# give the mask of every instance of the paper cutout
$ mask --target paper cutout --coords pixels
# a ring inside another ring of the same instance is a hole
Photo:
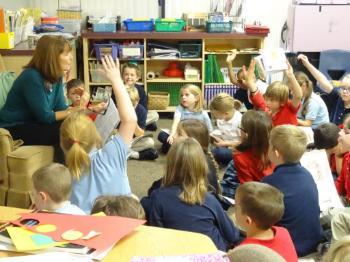
[[[64,244],[67,242],[54,242],[46,244],[39,245],[34,242],[32,238],[33,235],[39,235],[27,230],[20,227],[7,227],[7,230],[15,247],[17,251],[21,252],[35,250],[44,249]]]
[[[36,230],[37,231],[41,233],[43,233],[52,232],[56,230],[58,228],[54,225],[50,224],[45,224],[47,225],[40,225],[35,228]]]
[[[51,237],[39,234],[35,234],[31,236],[32,241],[38,246],[44,245],[46,244],[50,244],[54,242],[52,238]]]
[[[56,226],[57,230],[53,232],[43,233],[43,234],[51,237],[56,241],[62,241],[61,235],[66,231],[73,229],[79,231],[86,235],[93,229],[94,231],[102,233],[98,236],[87,240],[80,239],[71,241],[69,242],[82,245],[96,249],[96,255],[111,247],[119,240],[131,232],[138,226],[144,224],[145,220],[140,220],[115,216],[84,216],[63,214],[45,213],[32,213],[28,214],[22,213],[22,219],[36,219],[40,221],[40,225],[51,224]],[[31,227],[25,227],[30,231],[37,232],[35,228]],[[12,221],[13,224],[21,226],[20,221]]]
[[[23,225],[30,227],[28,226],[34,226],[40,223],[38,222],[40,221],[33,219],[24,219],[20,221],[22,226]]]
[[[69,241],[77,240],[81,238],[83,235],[83,233],[79,231],[73,230],[68,230],[66,231],[61,235],[62,239]]]
[[[88,240],[101,234],[100,232],[96,232],[92,230],[93,231],[91,231],[86,235],[81,239]]]

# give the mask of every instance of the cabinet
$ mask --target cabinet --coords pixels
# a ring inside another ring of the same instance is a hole
[[[141,69],[141,78],[146,92],[153,91],[166,91],[170,93],[170,106],[165,110],[158,110],[165,112],[173,112],[179,100],[178,94],[179,88],[186,83],[193,83],[200,87],[204,96],[206,85],[211,83],[205,83],[205,61],[209,54],[216,54],[219,67],[226,67],[226,57],[229,51],[234,48],[240,51],[234,62],[234,67],[240,67],[245,64],[248,65],[252,55],[256,55],[263,46],[264,35],[250,35],[239,33],[221,33],[187,32],[170,33],[158,32],[126,32],[122,31],[114,33],[96,33],[89,30],[82,32],[83,46],[84,76],[85,88],[90,91],[99,86],[105,86],[110,83],[97,83],[91,81],[90,67],[91,63],[98,63],[99,61],[94,54],[93,47],[94,43],[112,41],[120,44],[127,40],[132,40],[143,45],[143,56],[137,61]],[[184,42],[195,41],[200,44],[201,50],[198,58],[151,58],[147,56],[148,46],[153,41],[160,41],[171,44],[176,44]],[[163,72],[172,61],[176,61],[182,69],[188,63],[199,70],[201,77],[197,80],[187,80],[181,77],[167,77],[163,76]],[[154,79],[147,79],[146,76],[149,71],[160,73],[160,76]],[[128,60],[120,59],[121,65]],[[220,84],[221,87],[226,84]]]

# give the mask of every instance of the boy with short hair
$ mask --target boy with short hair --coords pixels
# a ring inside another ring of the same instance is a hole
[[[72,178],[68,168],[61,164],[53,163],[39,169],[34,173],[32,177],[33,187],[33,193],[35,208],[41,210],[46,210],[52,212],[68,214],[79,215],[85,215],[84,211],[77,206],[72,204],[69,200],[70,198],[72,182]]]
[[[284,227],[273,226],[281,219],[284,211],[283,194],[275,187],[259,182],[246,182],[238,187],[235,197],[236,204],[235,211],[236,220],[239,226],[245,231],[246,231],[247,237],[240,245],[251,244],[257,244],[265,246],[275,251],[288,261],[297,261],[298,259],[294,246],[289,233]]]
[[[300,159],[306,149],[307,138],[304,131],[293,125],[282,125],[273,128],[270,135],[269,158],[276,166],[274,172],[270,175],[263,178],[262,181],[279,189],[284,195],[284,202],[285,210],[282,218],[277,225],[286,227],[290,233],[297,252],[298,256],[304,256],[314,251],[322,237],[322,230],[320,222],[320,211],[317,187],[309,171],[300,165]]]

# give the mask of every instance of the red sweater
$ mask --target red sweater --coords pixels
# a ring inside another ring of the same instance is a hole
[[[288,100],[286,104],[282,105],[279,110],[279,111],[274,114],[271,113],[269,109],[266,105],[264,98],[260,92],[257,92],[254,96],[251,95],[250,98],[254,107],[257,109],[262,110],[268,113],[270,116],[272,120],[273,126],[276,126],[286,124],[298,125],[297,118],[297,113],[300,106],[300,103],[299,106],[295,108],[292,104],[291,100]]]
[[[346,196],[347,200],[349,200],[350,198],[350,154],[349,152],[345,154],[344,153],[342,164],[341,172],[337,179],[335,183],[338,194],[342,196]]]
[[[243,241],[242,241],[241,245],[248,244],[256,244],[264,246],[269,248],[273,250],[283,257],[287,262],[294,262],[298,261],[298,259],[296,251],[290,235],[287,229],[286,229],[282,227],[273,226],[272,229],[274,233],[274,238],[268,240],[264,240],[252,238],[247,238]]]
[[[272,173],[275,165],[271,164],[268,168],[262,169],[262,161],[258,158],[254,156],[251,150],[247,150],[243,152],[234,152],[233,155],[233,159],[237,174],[237,175],[241,185],[245,182],[254,181],[261,181],[262,178]]]

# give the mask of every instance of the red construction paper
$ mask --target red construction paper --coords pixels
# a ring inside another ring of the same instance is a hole
[[[57,241],[64,241],[61,237],[62,233],[68,230],[74,230],[81,231],[85,237],[91,230],[102,233],[101,234],[88,240],[79,239],[69,242],[82,245],[96,249],[97,253],[102,252],[109,248],[122,238],[134,230],[138,226],[143,224],[147,221],[115,216],[94,216],[74,215],[47,213],[22,213],[21,218],[15,221],[12,221],[13,224],[23,227],[34,232],[38,232],[34,229],[39,225],[48,224],[52,224],[57,226],[57,231],[44,233],[40,232],[40,234],[46,235],[51,237]],[[30,227],[22,225],[20,221],[24,219],[34,219],[39,221],[39,224]]]

